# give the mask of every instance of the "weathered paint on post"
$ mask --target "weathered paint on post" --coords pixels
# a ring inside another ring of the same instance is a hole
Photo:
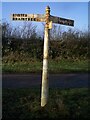
[[[47,104],[48,98],[49,83],[48,78],[48,56],[49,44],[48,46],[49,38],[49,23],[50,19],[49,21],[50,15],[50,9],[48,5],[46,8],[46,20],[45,29],[44,40],[44,44],[43,59],[43,67],[42,78],[42,82],[41,97],[41,107],[43,107]]]

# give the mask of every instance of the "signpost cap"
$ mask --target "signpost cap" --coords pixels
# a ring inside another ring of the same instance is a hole
[[[47,5],[46,9],[50,9],[49,5],[48,7]]]

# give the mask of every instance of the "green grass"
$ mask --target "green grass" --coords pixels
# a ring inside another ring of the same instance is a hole
[[[88,100],[89,98],[88,93],[88,89],[86,88],[67,89],[61,90],[63,89],[50,89],[49,93],[49,97],[47,105],[43,108],[40,107],[40,89],[38,88],[32,88],[28,89],[3,89],[2,100],[3,98],[3,106],[2,113],[3,119],[1,120],[23,120],[40,119],[49,119],[72,120],[89,120],[90,118],[90,117],[88,114],[88,110],[90,110],[90,106],[88,104]]]
[[[61,60],[59,61],[49,61],[49,70],[54,73],[68,72],[87,72],[88,70],[88,61],[86,60],[77,61],[69,60]]]
[[[41,62],[37,62],[39,61],[35,62],[31,62],[29,63],[23,62],[16,62],[12,64],[13,63],[7,63],[2,65],[2,71],[8,73],[6,72],[13,73],[24,73],[22,72],[26,73],[30,73],[28,72],[32,73],[36,73],[37,71],[37,73],[41,71]]]
[[[80,60],[76,61],[64,60],[53,61],[55,60],[49,60],[49,64],[48,65],[49,69],[49,73],[57,73],[72,72],[88,72],[88,62],[87,60],[83,60],[79,61]],[[15,62],[11,63],[13,62],[9,62],[7,63],[3,62],[2,68],[3,72],[8,73],[6,72],[11,73],[41,73],[42,69],[42,62],[34,60],[35,61],[31,61],[25,62],[26,61],[22,62]]]

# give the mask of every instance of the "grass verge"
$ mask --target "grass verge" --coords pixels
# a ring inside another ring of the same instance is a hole
[[[2,111],[3,115],[2,120],[23,120],[40,119],[51,119],[72,120],[89,120],[90,118],[90,117],[88,114],[88,110],[90,110],[90,106],[88,104],[88,100],[89,98],[88,93],[88,89],[86,88],[67,89],[61,90],[63,89],[50,89],[49,94],[49,100],[47,105],[43,108],[40,107],[40,89],[38,88],[31,88],[29,89],[3,89],[3,96],[2,94],[3,102],[3,107]]]
[[[86,60],[77,61],[63,60],[55,61],[53,60],[49,60],[49,66],[48,64],[49,68],[49,72],[52,73],[63,73],[68,72],[66,73],[71,72],[88,72],[88,61]],[[10,63],[4,63],[3,61],[2,68],[3,73],[41,73],[42,69],[42,62],[38,61],[31,61],[27,62],[17,62],[13,63],[9,62]]]

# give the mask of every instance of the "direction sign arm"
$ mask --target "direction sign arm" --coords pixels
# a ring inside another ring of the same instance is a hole
[[[50,19],[53,23],[65,25],[72,26],[74,26],[74,20],[72,20],[64,18],[54,16],[50,15]]]
[[[12,14],[11,17],[12,20],[17,21],[32,21],[41,22],[45,22],[45,15],[43,14]]]

